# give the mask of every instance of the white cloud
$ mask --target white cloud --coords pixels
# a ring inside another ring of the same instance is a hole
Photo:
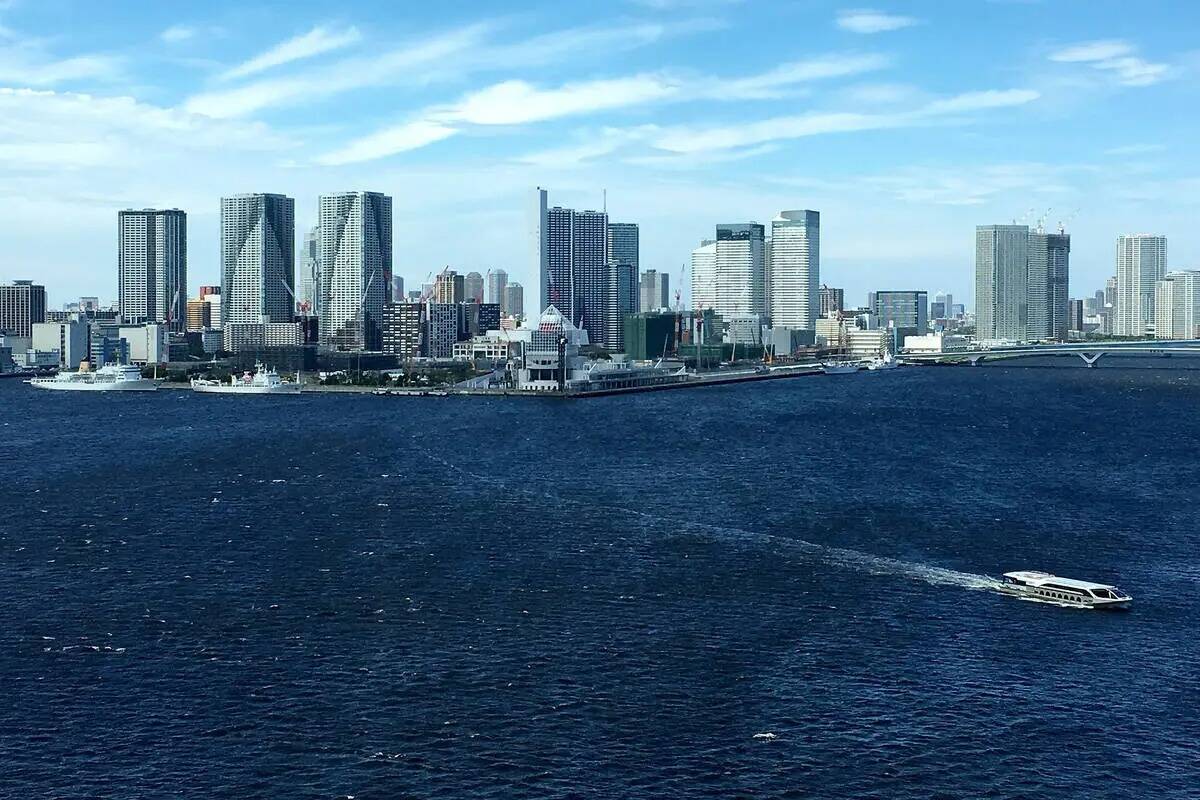
[[[966,93],[932,101],[911,111],[887,113],[821,112],[776,117],[742,124],[706,127],[681,126],[667,129],[653,142],[656,147],[676,153],[691,153],[748,147],[775,141],[826,134],[908,127],[932,122],[940,118],[973,111],[1022,105],[1037,99],[1038,93],[1031,90],[993,90]]]
[[[391,142],[394,130],[409,131],[422,120],[431,125],[455,128],[465,125],[488,126],[528,124],[577,115],[610,111],[655,103],[702,99],[734,101],[764,94],[792,84],[852,74],[882,66],[886,61],[881,56],[831,56],[805,61],[788,63],[760,75],[728,80],[701,78],[682,79],[662,74],[646,74],[571,83],[552,88],[541,88],[522,80],[505,81],[468,94],[450,105],[426,109],[411,122],[383,131],[382,142]],[[409,142],[420,143],[421,137],[400,136],[398,147],[381,146],[374,133],[338,151],[338,158],[343,153],[355,153],[356,160],[381,157],[413,149]],[[571,158],[572,147],[559,152],[549,151],[542,156],[558,162]],[[592,155],[602,155],[628,142],[628,134],[622,142],[610,141],[599,147],[608,149]],[[590,143],[586,149],[593,152],[598,146]]]
[[[23,169],[70,169],[138,164],[150,155],[194,150],[267,150],[286,146],[286,141],[259,123],[217,124],[203,117],[143,103],[127,96],[105,97],[45,90],[0,88],[0,142],[8,143],[0,149],[0,165]]]
[[[1164,145],[1160,144],[1144,143],[1146,144],[1134,144],[1121,146],[1110,148],[1104,151],[1104,155],[1115,156],[1143,155],[1153,153],[1161,152],[1166,149]]]
[[[918,21],[914,18],[905,16],[889,14],[884,12],[870,9],[857,9],[839,12],[836,22],[837,26],[844,30],[860,34],[871,34],[896,30],[915,25]]]
[[[319,25],[308,32],[281,43],[235,67],[224,73],[223,79],[242,78],[295,61],[306,59],[351,45],[360,41],[362,37],[357,28],[351,27],[341,30],[333,30]]]
[[[1049,60],[1061,63],[1083,64],[1114,77],[1119,85],[1135,87],[1152,85],[1168,77],[1171,68],[1166,64],[1147,61],[1136,55],[1136,49],[1128,43],[1121,40],[1098,40],[1065,47],[1050,54]]]
[[[193,38],[196,34],[195,28],[183,25],[173,25],[160,32],[160,39],[165,42],[170,43],[174,43],[184,41]]]
[[[539,89],[523,81],[507,81],[468,95],[446,117],[453,120],[480,125],[512,125],[546,120],[583,113],[622,108],[670,98],[678,94],[682,88],[679,83],[655,75],[637,75],[630,77],[568,84],[552,89]]]
[[[345,59],[327,67],[290,76],[257,81],[235,89],[216,91],[194,95],[184,103],[188,111],[218,118],[228,118],[248,115],[269,108],[293,105],[300,102],[313,102],[345,92],[416,78],[419,72],[458,58],[479,46],[486,28],[479,25],[474,25],[422,39],[405,46],[372,56]]]
[[[0,83],[15,86],[45,87],[63,83],[91,80],[110,81],[120,76],[121,61],[117,58],[99,54],[83,55],[58,60],[44,52],[39,42],[27,41],[0,49]]]
[[[373,160],[410,150],[417,149],[452,136],[456,133],[456,129],[431,120],[416,120],[382,130],[357,140],[340,149],[316,158],[318,163],[330,166],[336,166]]]
[[[1130,55],[1133,51],[1132,46],[1125,42],[1117,40],[1100,40],[1067,47],[1052,53],[1049,58],[1054,61],[1071,63],[1100,61]]]
[[[735,100],[774,97],[783,88],[814,81],[855,75],[884,68],[891,62],[887,57],[875,54],[835,54],[811,59],[786,63],[760,74],[743,78],[715,81],[709,92],[712,96]]]

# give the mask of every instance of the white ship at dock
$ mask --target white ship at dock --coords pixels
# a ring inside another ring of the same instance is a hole
[[[126,365],[108,365],[92,372],[88,367],[87,362],[83,362],[78,372],[61,372],[53,377],[40,377],[25,381],[35,388],[68,391],[153,391],[158,389],[160,381],[142,377],[141,367]]]
[[[266,368],[261,363],[256,365],[254,373],[246,372],[241,376],[231,376],[229,383],[215,380],[195,378],[191,380],[192,391],[203,393],[243,394],[263,395],[261,394],[289,395],[300,394],[302,387],[301,382],[284,382],[275,370]]]

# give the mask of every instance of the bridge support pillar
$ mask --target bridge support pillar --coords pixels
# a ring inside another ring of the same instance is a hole
[[[967,357],[972,366],[979,366],[984,359],[984,355],[972,355]]]
[[[1096,363],[1104,354],[1103,352],[1092,353],[1080,352],[1077,354],[1085,363],[1088,368],[1092,368],[1095,367]]]

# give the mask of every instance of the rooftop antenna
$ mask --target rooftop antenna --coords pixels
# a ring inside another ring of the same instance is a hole
[[[602,193],[602,207],[603,213],[607,214],[607,190],[603,188]]]

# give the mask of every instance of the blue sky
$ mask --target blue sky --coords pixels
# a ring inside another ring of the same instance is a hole
[[[395,269],[412,285],[446,264],[461,271],[501,268],[533,288],[526,228],[532,186],[549,187],[551,204],[596,208],[606,188],[611,218],[642,225],[642,265],[679,274],[692,248],[720,222],[767,221],[782,208],[813,208],[822,212],[822,279],[861,303],[870,289],[945,289],[966,300],[972,293],[974,225],[1046,216],[1073,233],[1072,294],[1090,294],[1113,270],[1114,237],[1123,232],[1165,233],[1173,269],[1199,266],[1197,137],[1200,6],[1189,2],[1082,0],[944,0],[938,2],[647,0],[502,5],[494,2],[76,3],[59,0],[0,0],[0,231],[5,245],[0,280],[29,277],[45,282],[56,305],[82,295],[115,296],[116,211],[126,207],[180,207],[189,212],[189,288],[217,281],[219,196],[248,191],[284,192],[296,198],[298,238],[314,220],[318,193],[351,189],[380,190],[394,197]]]

